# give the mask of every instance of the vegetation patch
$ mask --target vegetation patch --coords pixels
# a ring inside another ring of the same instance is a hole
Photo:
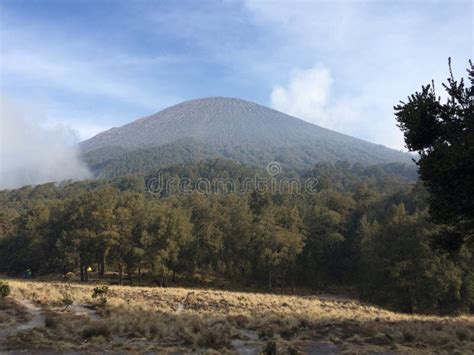
[[[336,296],[313,297],[174,288],[164,288],[109,286],[107,302],[99,320],[91,318],[88,314],[75,315],[70,309],[66,312],[57,311],[57,304],[62,298],[65,285],[59,282],[32,282],[11,280],[11,301],[22,299],[42,299],[42,310],[47,313],[43,327],[12,333],[1,350],[24,348],[33,349],[99,351],[171,351],[184,352],[208,350],[223,352],[241,349],[252,349],[256,352],[276,346],[278,352],[342,352],[384,352],[396,350],[402,352],[437,351],[441,348],[463,353],[474,347],[474,318],[466,315],[446,317],[402,314],[347,299],[342,301]],[[81,304],[91,300],[95,286],[71,284],[70,288],[71,296]],[[16,304],[12,301],[3,312],[9,312],[8,324],[23,324],[26,320],[11,308]],[[189,305],[179,309],[175,306],[179,302]],[[285,303],[292,307],[281,307]]]

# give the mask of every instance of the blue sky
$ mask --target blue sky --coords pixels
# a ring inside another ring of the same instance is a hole
[[[239,97],[275,108],[329,128],[398,149],[403,149],[403,140],[393,117],[393,105],[432,79],[439,83],[447,77],[447,57],[452,56],[455,74],[464,76],[468,58],[473,58],[473,1],[217,1],[15,0],[0,0],[0,87],[2,99],[21,109],[26,109],[46,127],[64,126],[82,140],[113,126],[118,126],[185,100],[209,96]]]

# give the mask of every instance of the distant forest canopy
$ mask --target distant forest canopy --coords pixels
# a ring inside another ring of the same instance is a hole
[[[269,146],[258,144],[235,145],[220,143],[204,143],[190,138],[189,138],[158,146],[132,149],[119,146],[105,147],[83,153],[81,157],[95,175],[102,178],[112,178],[130,174],[146,174],[153,173],[160,169],[175,167],[177,165],[194,164],[201,161],[230,160],[241,163],[253,168],[264,168],[270,161],[277,161],[282,167],[284,172],[303,174],[315,165],[341,161],[358,167],[377,166],[383,169],[391,169],[391,173],[413,179],[417,179],[416,165],[409,159],[416,159],[417,155],[412,156],[372,144],[369,150],[342,144],[332,147],[322,143],[302,144],[291,146]]]
[[[105,277],[114,271],[121,282],[133,284],[155,281],[162,286],[182,282],[203,283],[214,280],[241,287],[323,290],[334,288],[354,288],[363,299],[398,310],[409,312],[437,312],[472,311],[474,307],[474,262],[472,254],[466,245],[451,253],[433,247],[432,239],[445,230],[445,226],[432,223],[428,216],[428,192],[414,177],[412,170],[401,165],[383,164],[369,166],[342,162],[320,163],[307,171],[286,173],[299,179],[318,178],[319,184],[318,192],[310,194],[260,193],[249,191],[243,194],[201,193],[160,195],[146,192],[146,182],[152,175],[135,175],[60,184],[47,184],[0,192],[0,271],[19,276],[29,269],[34,274],[77,272],[84,281],[88,280],[90,267]],[[237,180],[257,174],[265,174],[265,170],[225,160],[204,162],[170,167],[163,171],[166,177],[188,177],[192,182],[201,176],[211,180],[221,176]]]

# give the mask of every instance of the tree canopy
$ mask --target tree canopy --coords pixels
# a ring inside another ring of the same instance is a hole
[[[321,163],[300,175],[300,179],[315,177],[321,182],[317,192],[310,194],[248,191],[244,193],[203,192],[154,194],[145,190],[145,178],[141,175],[59,184],[47,184],[0,192],[0,271],[20,276],[30,271],[34,275],[78,271],[84,281],[89,280],[91,267],[95,277],[108,277],[119,283],[168,285],[182,282],[207,285],[291,290],[297,288],[309,290],[325,290],[333,288],[347,288],[358,291],[363,298],[398,310],[423,312],[469,310],[474,306],[474,259],[469,249],[462,246],[456,256],[431,248],[431,237],[443,228],[428,219],[427,191],[423,185],[391,174],[392,168],[338,162],[334,163]],[[223,176],[237,180],[260,171],[231,162],[220,161],[170,168],[165,175],[169,178],[186,175],[193,190],[199,177],[205,176],[211,180]]]
[[[467,70],[468,78],[466,83],[462,77],[458,82],[454,77],[451,68],[451,60],[449,60],[450,75],[443,87],[446,93],[447,98],[444,102],[436,93],[434,83],[422,87],[421,91],[409,96],[407,101],[395,106],[395,114],[400,127],[404,134],[406,145],[411,151],[417,151],[421,157],[417,162],[421,179],[425,184],[430,194],[430,214],[435,221],[446,224],[451,227],[444,230],[444,236],[443,245],[450,250],[458,250],[465,241],[472,241],[474,233],[474,64],[469,60],[470,66]]]

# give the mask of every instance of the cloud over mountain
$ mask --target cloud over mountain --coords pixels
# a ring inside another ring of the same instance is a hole
[[[21,109],[8,101],[0,100],[0,126],[1,136],[0,159],[0,188],[14,188],[26,185],[31,185],[54,181],[82,179],[91,176],[90,172],[85,164],[80,161],[76,144],[76,133],[66,126],[47,127],[39,114],[31,110]]]

